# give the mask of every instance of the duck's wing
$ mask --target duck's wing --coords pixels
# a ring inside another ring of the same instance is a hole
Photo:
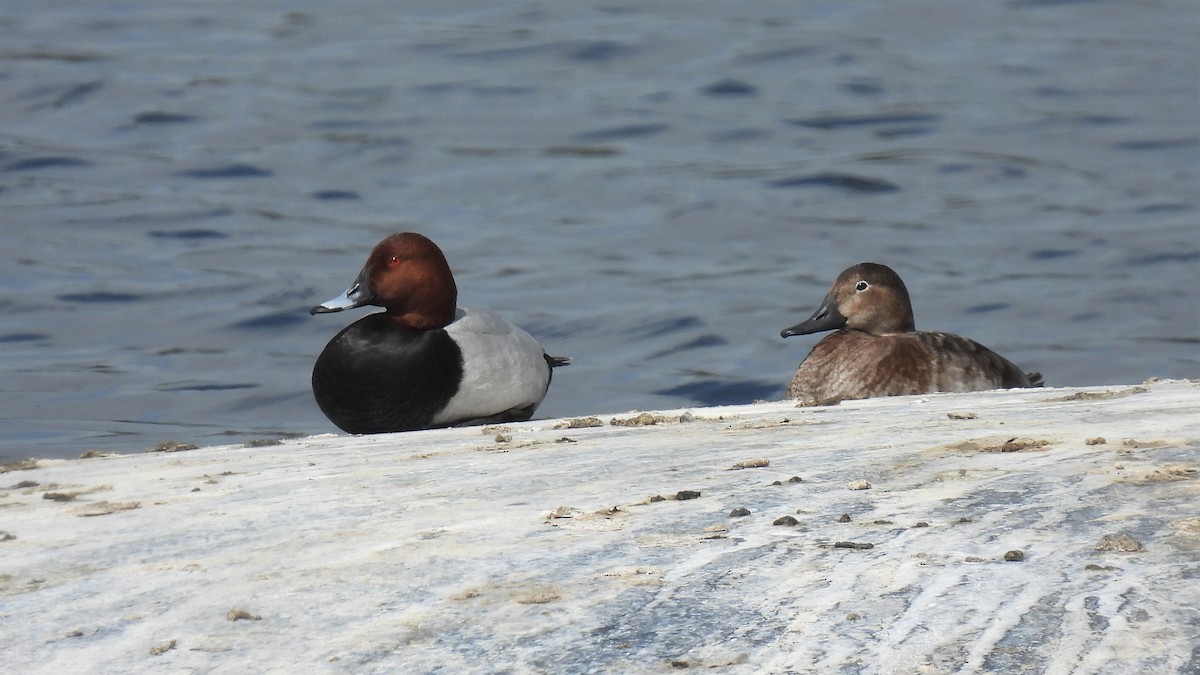
[[[926,347],[934,366],[936,390],[946,392],[958,392],[1042,386],[1041,373],[1027,373],[1007,359],[983,345],[971,339],[949,333],[929,332],[911,334]]]

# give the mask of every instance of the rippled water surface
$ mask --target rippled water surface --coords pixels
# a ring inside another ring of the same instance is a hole
[[[780,340],[778,330],[809,315],[841,268],[866,259],[891,264],[910,285],[920,326],[972,336],[1059,386],[1200,376],[1196,291],[1200,261],[1197,5],[1190,0],[957,2],[555,3],[426,3],[54,2],[11,0],[0,7],[0,309],[0,458],[77,455],[86,449],[137,452],[169,439],[201,445],[335,431],[312,402],[308,381],[313,358],[336,331],[363,312],[309,317],[306,309],[346,288],[376,240],[395,230],[420,230],[442,245],[457,275],[461,303],[494,309],[575,362],[557,373],[540,417],[775,399],[817,336]]]

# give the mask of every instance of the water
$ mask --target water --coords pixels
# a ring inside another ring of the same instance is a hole
[[[457,3],[179,3],[6,1],[0,8],[0,310],[0,458],[75,456],[85,450],[139,452],[167,439],[203,445],[335,431],[315,407],[307,384],[312,362],[330,336],[365,310],[310,318],[306,309],[346,288],[376,240],[395,230],[423,231],[443,247],[457,275],[461,304],[493,308],[575,362],[558,373],[539,417],[779,399],[793,370],[819,336],[780,340],[778,330],[808,316],[840,269],[866,259],[890,264],[904,277],[914,297],[918,327],[957,332],[980,340],[1055,385],[1088,385],[1200,376],[1196,300],[1200,243],[1197,6],[1190,0],[1133,3],[1029,1],[964,5],[958,2],[542,3],[513,0],[474,7]]]

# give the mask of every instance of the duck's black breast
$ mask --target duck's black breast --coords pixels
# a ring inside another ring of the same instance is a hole
[[[396,326],[377,313],[365,317],[346,327],[331,340],[316,361],[312,376],[312,386],[318,407],[336,426],[349,433],[377,433],[428,428],[433,418],[457,392],[463,377],[463,356],[460,348],[444,329],[421,331]]]

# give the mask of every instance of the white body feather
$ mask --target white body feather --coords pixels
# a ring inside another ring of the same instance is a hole
[[[463,378],[458,391],[433,420],[434,425],[489,418],[511,410],[535,407],[545,397],[552,371],[545,358],[545,351],[534,338],[521,329],[485,310],[457,307],[455,320],[445,327],[446,332],[460,347],[463,359]]]

